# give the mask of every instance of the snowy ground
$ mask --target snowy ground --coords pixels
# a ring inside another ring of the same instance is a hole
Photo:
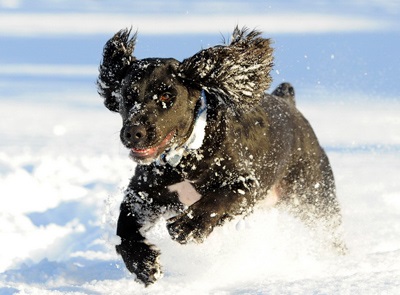
[[[369,1],[308,1],[263,0],[237,1],[147,1],[138,0],[104,1],[0,0],[0,295],[23,294],[320,294],[400,294],[400,90],[399,84],[400,44],[400,4],[393,0]],[[106,110],[96,93],[95,82],[102,46],[115,31],[128,26],[140,29],[136,53],[139,58],[155,56],[186,58],[201,48],[221,42],[220,31],[225,36],[236,24],[256,27],[274,40],[275,53],[274,82],[289,81],[295,85],[298,105],[313,126],[332,163],[344,220],[344,228],[349,254],[342,257],[335,256],[318,245],[299,221],[281,212],[261,209],[244,221],[236,220],[216,230],[204,244],[183,246],[171,241],[162,221],[151,231],[151,239],[161,247],[164,278],[147,289],[136,283],[114,251],[116,220],[123,190],[133,172],[134,164],[129,160],[127,151],[119,142],[120,117]]]
[[[350,250],[348,255],[339,257],[327,252],[314,242],[300,222],[276,210],[259,211],[245,221],[236,221],[216,230],[204,244],[182,246],[170,240],[161,221],[152,232],[151,237],[161,248],[165,275],[157,284],[146,289],[134,281],[113,249],[115,225],[123,189],[135,166],[127,157],[127,152],[118,141],[119,116],[95,105],[102,103],[95,93],[77,93],[81,97],[85,97],[86,107],[69,104],[0,100],[1,127],[0,178],[0,238],[1,242],[0,263],[0,294],[339,294],[396,294],[400,287],[400,184],[399,178],[400,158],[400,104],[397,100],[376,101],[365,98],[349,102],[333,102],[329,97],[322,97],[319,103],[314,100],[299,101],[299,106],[309,119],[327,150],[336,176],[339,198],[342,205],[346,239]]]

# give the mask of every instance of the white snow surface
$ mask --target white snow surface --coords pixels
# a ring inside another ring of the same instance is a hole
[[[162,219],[150,232],[150,240],[160,247],[164,276],[155,284],[147,288],[136,282],[113,249],[120,242],[114,234],[122,192],[134,171],[134,164],[128,157],[128,152],[119,142],[120,118],[103,108],[62,105],[58,103],[0,100],[0,113],[2,120],[0,128],[0,294],[399,294],[400,286],[400,100],[372,101],[368,99],[335,103],[331,100],[303,101],[298,97],[298,105],[314,127],[321,142],[326,148],[335,174],[339,199],[342,207],[345,237],[350,252],[344,256],[338,256],[323,248],[299,221],[275,209],[259,209],[245,220],[237,219],[215,230],[203,244],[180,245],[170,239]],[[87,99],[89,105],[102,103],[101,99],[94,94],[79,94]]]

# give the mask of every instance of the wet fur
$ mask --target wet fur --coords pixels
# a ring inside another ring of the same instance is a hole
[[[153,159],[136,159],[139,163],[126,191],[118,222],[117,235],[121,237],[121,244],[117,246],[117,251],[122,257],[129,271],[136,274],[138,280],[149,286],[161,276],[161,267],[158,262],[160,251],[145,239],[146,231],[162,215],[175,216],[167,220],[167,227],[172,239],[180,243],[201,242],[218,226],[238,215],[245,215],[251,213],[255,205],[273,190],[278,196],[276,205],[286,208],[313,228],[324,227],[329,242],[342,253],[345,249],[338,230],[341,222],[340,209],[336,197],[334,180],[330,164],[309,123],[296,108],[293,87],[287,83],[281,84],[271,95],[265,93],[271,83],[272,52],[269,39],[262,38],[260,32],[236,29],[229,44],[208,48],[181,62],[174,59],[149,59],[137,60],[133,55],[137,34],[131,35],[129,30],[121,30],[105,44],[98,82],[98,88],[107,108],[122,115],[121,141],[127,148],[135,150],[161,146],[167,150],[173,144],[178,146],[183,145],[193,131],[201,93],[205,93],[207,104],[207,124],[202,146],[198,150],[186,151],[179,163],[175,166],[155,160],[164,150],[157,151]],[[184,181],[202,197],[187,207],[180,201],[176,185]],[[166,92],[172,99],[166,104],[163,100]]]

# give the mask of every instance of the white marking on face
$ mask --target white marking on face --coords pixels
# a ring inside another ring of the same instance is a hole
[[[201,195],[197,192],[193,186],[190,181],[186,180],[183,181],[172,185],[167,188],[172,192],[177,192],[180,202],[181,202],[185,205],[189,206],[201,199]]]

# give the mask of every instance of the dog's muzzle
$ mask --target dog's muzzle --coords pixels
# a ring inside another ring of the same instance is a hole
[[[134,160],[140,163],[149,163],[153,161],[159,156],[160,152],[163,152],[167,147],[173,139],[176,133],[175,131],[172,131],[157,145],[145,148],[131,148],[130,157]]]

